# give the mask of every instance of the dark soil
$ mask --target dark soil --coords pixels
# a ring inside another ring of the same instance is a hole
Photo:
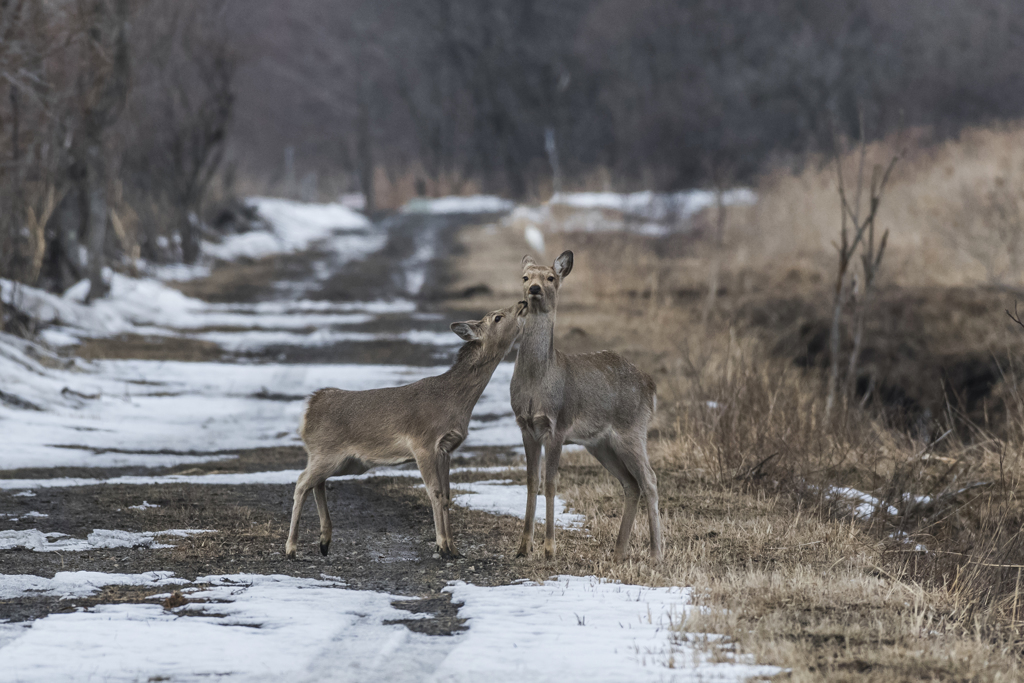
[[[30,574],[49,578],[62,571],[133,573],[161,570],[189,580],[208,575],[245,573],[280,574],[309,578],[340,577],[350,588],[382,591],[402,597],[395,606],[434,617],[399,621],[415,631],[444,636],[464,627],[448,595],[440,592],[451,580],[465,580],[480,585],[502,585],[524,577],[557,572],[538,558],[512,560],[521,526],[520,520],[454,507],[452,522],[463,558],[452,561],[435,558],[433,518],[418,476],[329,482],[328,503],[335,529],[329,555],[323,558],[318,549],[318,519],[312,499],[308,500],[302,518],[298,558],[286,560],[284,548],[292,502],[293,485],[224,486],[173,484],[142,486],[105,484],[97,486],[35,489],[35,497],[21,497],[0,489],[0,516],[6,528],[60,532],[82,539],[95,529],[154,531],[189,528],[215,531],[185,538],[169,537],[160,540],[176,547],[167,550],[144,547],[53,553],[16,549],[0,551],[0,574]],[[281,281],[297,284],[305,297],[332,300],[374,300],[404,297],[403,265],[426,239],[434,240],[438,255],[452,244],[456,230],[480,217],[401,216],[389,219],[389,240],[385,249],[362,262],[350,263],[323,282],[307,282],[311,259],[327,258],[322,254],[304,254],[218,266],[209,277],[175,285],[184,293],[213,302],[247,302],[273,298]],[[31,468],[0,472],[3,479],[68,477],[109,478],[125,475],[193,474],[303,469],[306,457],[300,446],[229,452],[237,459],[161,468]],[[242,361],[447,364],[453,350],[397,341],[371,344],[347,343],[318,348],[280,347],[241,356]],[[224,360],[227,356],[215,345],[186,338],[125,337],[85,341],[76,351],[87,358],[133,358],[196,361]],[[162,601],[169,588],[112,587],[88,598],[24,597],[0,602],[0,619],[20,621],[102,603]],[[441,312],[436,322],[418,317],[415,328],[445,330],[452,319],[435,293],[442,291],[443,268],[439,258],[428,266],[420,313]],[[473,465],[506,465],[516,456],[508,449],[481,449]],[[401,331],[413,325],[407,315],[376,320],[376,331]],[[271,386],[262,397],[268,400],[295,400],[300,397],[275,395]],[[49,516],[9,521],[32,510]],[[144,501],[160,507],[131,510]],[[456,455],[453,466],[470,463]]]

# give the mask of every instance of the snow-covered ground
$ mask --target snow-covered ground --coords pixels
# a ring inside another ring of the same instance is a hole
[[[254,197],[247,201],[272,228],[268,231],[256,230],[224,238],[220,243],[204,242],[203,253],[219,260],[229,261],[241,258],[258,259],[269,255],[303,251],[315,246],[328,248],[347,261],[381,248],[387,236],[361,214],[341,204],[313,204],[276,198]]]
[[[444,367],[427,368],[401,365],[192,363],[169,361],[110,360],[76,364],[71,370],[49,368],[31,356],[13,340],[0,336],[0,369],[5,379],[3,391],[39,409],[30,411],[0,402],[0,421],[3,425],[5,444],[0,451],[0,469],[69,466],[164,466],[229,457],[223,451],[299,443],[297,428],[306,395],[326,385],[358,390],[405,384],[444,371]],[[463,448],[466,453],[483,446],[520,446],[521,437],[506,398],[513,364],[500,364],[474,411],[471,432]]]
[[[9,625],[0,633],[0,681],[147,680],[313,681],[323,680],[475,682],[564,681],[738,681],[777,674],[780,670],[696,646],[682,637],[680,627],[691,607],[688,589],[642,587],[605,582],[591,577],[562,577],[539,584],[526,582],[492,589],[459,582],[447,587],[468,623],[466,631],[446,638],[422,635],[385,621],[417,617],[390,604],[398,596],[346,588],[343,583],[328,576],[321,580],[247,574],[201,577],[181,590],[189,602],[172,610],[156,603],[166,595],[156,593],[153,604],[114,604],[45,617],[29,626]],[[52,580],[24,576],[2,590],[8,598],[35,592],[51,595],[92,593],[106,579],[93,575],[60,574]],[[110,584],[166,585],[175,579],[153,572],[148,575],[108,575]]]
[[[318,580],[269,575],[216,575],[186,581],[163,571],[138,574],[59,572],[52,578],[24,574],[0,576],[0,599],[60,599],[96,595],[104,586],[141,586],[155,593],[148,604],[104,604],[21,623],[0,623],[0,681],[277,680],[455,681],[653,681],[740,680],[779,672],[693,643],[679,628],[691,606],[689,589],[628,586],[586,577],[561,577],[545,582],[487,588],[457,581],[447,587],[468,629],[453,636],[428,636],[389,621],[422,618],[391,604],[398,596],[351,588],[335,576]],[[418,312],[413,298],[423,289],[437,234],[424,231],[406,262],[404,294],[390,300],[335,303],[282,295],[279,300],[244,304],[212,304],[189,298],[155,278],[132,279],[112,273],[110,297],[85,305],[86,284],[77,286],[61,297],[0,280],[0,296],[47,325],[42,338],[54,346],[125,334],[201,340],[218,344],[226,354],[220,362],[66,359],[24,340],[0,334],[0,468],[156,467],[230,459],[241,449],[299,444],[296,428],[306,394],[323,386],[365,389],[403,384],[443,371],[447,367],[338,363],[292,364],[239,360],[230,354],[277,345],[306,347],[348,341],[400,340],[440,349],[460,343],[453,333],[437,331],[435,316]],[[332,255],[314,268],[313,277],[324,280],[327,262],[335,269],[384,247],[388,234],[341,204],[316,205],[266,198],[250,200],[271,228],[232,236],[204,248],[210,257],[228,260],[315,249]],[[114,548],[158,551],[204,528],[137,532],[96,528],[81,538],[47,530],[48,514],[34,511],[0,517],[0,525],[17,523],[32,529],[0,529],[0,552],[78,552]],[[299,473],[293,469],[262,472],[0,479],[0,496],[18,496],[20,507],[45,498],[44,489],[110,485],[291,485]],[[500,364],[475,409],[461,456],[485,447],[519,450],[522,441],[507,399],[513,364]],[[495,514],[524,516],[527,491],[505,479],[461,483],[457,476],[467,471],[509,477],[510,467],[455,469],[454,504]],[[407,213],[496,213],[512,210],[512,203],[493,197],[435,199],[406,207]],[[556,523],[571,533],[583,532],[586,519],[558,499]],[[419,478],[417,469],[381,468],[339,479]],[[370,332],[357,328],[399,314],[410,322],[401,332]],[[181,588],[190,602],[171,610],[160,605],[164,591]],[[189,269],[149,269],[169,277],[202,275],[202,267]],[[123,514],[142,515],[153,505],[143,503]],[[569,195],[558,201],[596,203]]]

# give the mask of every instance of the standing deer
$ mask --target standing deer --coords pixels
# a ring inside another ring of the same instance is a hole
[[[460,348],[455,363],[446,373],[404,386],[361,391],[327,388],[316,391],[308,400],[299,428],[309,459],[296,484],[286,554],[290,559],[296,555],[299,518],[306,497],[313,490],[321,525],[320,552],[327,555],[332,535],[332,526],[326,503],[326,480],[332,476],[365,472],[370,466],[416,461],[432,505],[438,552],[447,557],[458,557],[448,518],[451,501],[449,478],[450,456],[467,436],[471,413],[499,362],[506,356],[521,329],[525,301],[513,306],[488,313],[482,320],[451,323],[452,331],[467,342]]]
[[[523,285],[527,306],[521,341],[511,384],[511,404],[522,433],[526,455],[528,496],[525,525],[517,556],[526,556],[532,549],[542,445],[545,455],[546,526],[544,547],[546,559],[554,557],[554,509],[559,459],[563,444],[583,445],[623,486],[625,498],[621,524],[614,551],[615,561],[624,561],[641,491],[646,498],[650,528],[651,555],[654,562],[660,562],[663,555],[656,475],[650,465],[646,449],[647,429],[656,407],[656,387],[653,379],[613,352],[566,355],[552,347],[558,290],[573,268],[573,252],[565,250],[550,267],[538,265],[530,255],[523,258]]]

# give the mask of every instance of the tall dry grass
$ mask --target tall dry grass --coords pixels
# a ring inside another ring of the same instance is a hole
[[[866,156],[867,166],[886,165],[894,154],[904,152],[882,202],[878,217],[880,226],[891,230],[885,280],[903,286],[941,286],[991,284],[1017,286],[1024,284],[1021,256],[1024,251],[1024,124],[1017,123],[964,131],[958,139],[929,144],[910,135],[869,144]],[[841,213],[834,159],[823,157],[809,160],[805,169],[796,175],[783,169],[769,174],[760,182],[760,201],[748,210],[735,210],[730,232],[736,264],[765,269],[773,264],[805,263],[828,275],[833,271],[832,257]],[[848,185],[856,175],[860,155],[851,152],[841,159]]]
[[[1022,283],[1012,264],[1018,199],[1024,182],[1024,125],[965,132],[958,141],[909,145],[882,200],[878,228],[891,230],[877,304],[867,312],[865,364],[878,374],[878,390],[870,394],[848,387],[833,415],[825,415],[824,361],[808,348],[829,314],[840,216],[835,169],[824,159],[795,174],[778,172],[762,180],[757,206],[729,209],[723,246],[696,231],[658,239],[632,234],[547,232],[547,261],[566,247],[575,251],[575,268],[560,294],[556,346],[564,351],[617,350],[656,377],[660,407],[649,444],[659,479],[668,555],[662,568],[645,564],[645,519],[637,519],[632,562],[615,566],[604,551],[613,544],[622,499],[616,483],[585,453],[567,455],[559,491],[588,518],[594,541],[565,541],[558,571],[585,571],[626,581],[692,585],[705,608],[685,628],[727,634],[741,650],[792,669],[795,680],[1014,680],[1019,676],[1024,622],[1024,391],[1017,359],[1024,348],[1024,335],[1002,313]],[[487,283],[497,299],[518,294],[517,261],[526,250],[520,226],[493,226],[465,236],[467,285]],[[998,376],[974,411],[950,389],[942,365],[985,361],[998,367]],[[940,399],[933,405],[891,400],[896,392],[928,384]],[[907,141],[878,142],[867,149],[867,166],[886,163]],[[858,156],[843,158],[846,179],[855,178]],[[853,489],[873,496],[874,505],[850,496]],[[844,317],[844,352],[849,346],[850,320]],[[891,353],[887,366],[876,356]]]

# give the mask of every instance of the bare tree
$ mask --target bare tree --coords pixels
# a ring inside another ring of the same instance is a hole
[[[884,254],[888,238],[888,230],[884,231],[877,245],[875,239],[875,221],[884,191],[900,155],[894,155],[885,168],[875,164],[872,171],[866,212],[862,216],[862,194],[865,188],[864,180],[866,153],[866,140],[861,134],[855,190],[852,199],[848,196],[838,144],[836,146],[835,163],[841,214],[839,243],[835,245],[838,257],[829,343],[830,365],[825,412],[827,417],[832,414],[839,386],[840,368],[841,321],[852,295],[850,266],[858,250],[861,250],[860,296],[856,300],[854,319],[853,348],[848,359],[846,382],[847,387],[853,388],[863,337],[864,318],[870,294]]]
[[[78,51],[77,97],[80,117],[72,142],[72,156],[80,171],[75,175],[81,195],[88,257],[89,300],[105,295],[107,288],[102,276],[105,265],[106,230],[109,217],[108,187],[113,164],[105,134],[116,122],[124,107],[129,87],[129,56],[127,32],[129,0],[80,0],[75,10],[85,30]]]

